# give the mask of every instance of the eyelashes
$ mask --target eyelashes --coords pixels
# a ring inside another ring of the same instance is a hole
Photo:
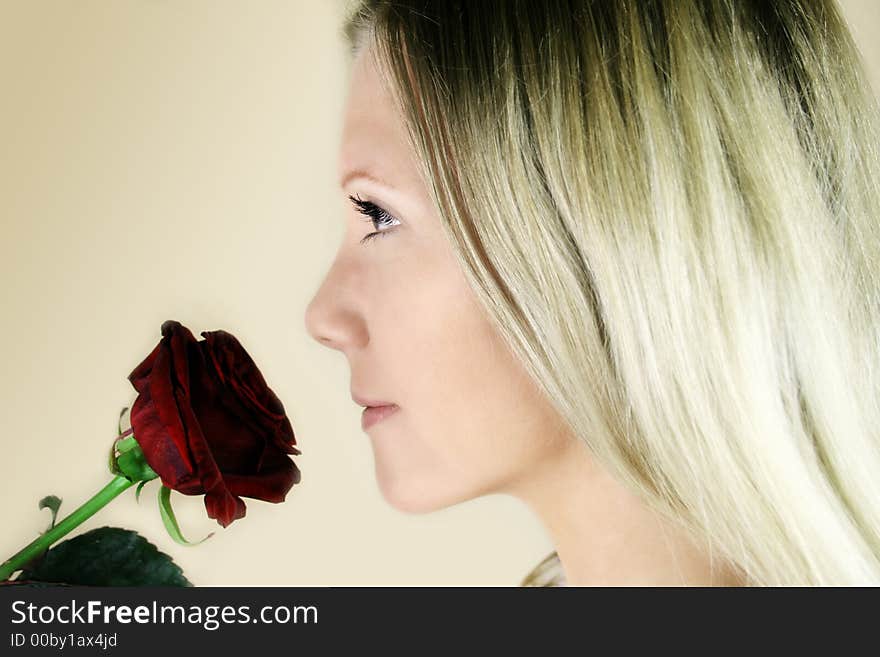
[[[360,240],[361,245],[377,236],[384,236],[391,231],[387,227],[396,225],[402,223],[382,208],[369,201],[362,200],[353,196],[349,195],[349,198],[355,206],[356,210],[366,216],[365,221],[370,221],[377,230],[374,232],[370,233]]]

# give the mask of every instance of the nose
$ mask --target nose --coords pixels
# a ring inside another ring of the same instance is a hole
[[[332,348],[332,340],[324,329],[323,309],[320,308],[319,292],[315,294],[307,306],[304,316],[306,330],[311,337],[320,343],[324,345]]]
[[[319,343],[333,349],[344,350],[363,341],[366,332],[363,314],[352,301],[352,292],[347,290],[338,260],[331,269],[307,306],[304,315],[305,328],[309,335]]]
[[[307,305],[304,317],[306,330],[313,339],[325,346],[332,348],[337,348],[337,341],[334,337],[334,330],[329,319],[332,311],[327,307],[328,301],[327,302],[328,295],[323,291],[327,284],[323,284],[316,293]]]

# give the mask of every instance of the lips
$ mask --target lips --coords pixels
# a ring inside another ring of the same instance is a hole
[[[371,407],[366,407],[362,414],[362,429],[365,431],[375,424],[383,420],[394,413],[400,408],[396,405],[393,404],[387,405]]]
[[[399,410],[399,406],[392,402],[370,398],[352,392],[352,397],[353,401],[364,408],[361,419],[362,429],[365,431],[373,425]]]
[[[352,392],[352,398],[354,402],[363,407],[371,407],[394,406],[394,402],[377,400],[366,398]]]

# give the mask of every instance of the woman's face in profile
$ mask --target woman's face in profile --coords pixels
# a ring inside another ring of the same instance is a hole
[[[478,304],[452,252],[407,143],[404,126],[379,75],[369,47],[356,57],[349,88],[339,157],[340,193],[374,205],[362,205],[377,216],[370,220],[350,201],[344,216],[344,238],[322,284],[306,310],[306,326],[313,339],[344,354],[351,370],[350,391],[354,396],[397,405],[398,410],[366,429],[374,451],[375,471],[382,494],[393,507],[410,512],[426,512],[492,492],[512,492],[526,477],[562,454],[565,445],[556,416],[502,342]],[[369,233],[382,233],[362,241]]]

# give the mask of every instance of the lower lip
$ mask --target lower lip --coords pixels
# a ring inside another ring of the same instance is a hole
[[[365,431],[378,422],[391,415],[400,408],[396,405],[386,405],[388,406],[366,407],[362,414],[362,429]]]

